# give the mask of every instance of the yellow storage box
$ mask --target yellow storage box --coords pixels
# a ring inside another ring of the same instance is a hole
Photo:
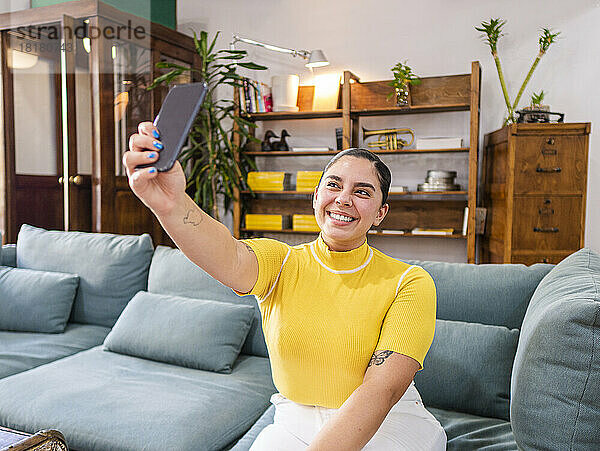
[[[251,230],[282,230],[287,227],[289,227],[289,217],[284,215],[264,214],[246,214],[245,217],[246,229]]]
[[[308,215],[294,214],[292,218],[292,230],[297,231],[320,232],[320,229],[317,223],[314,215]]]
[[[301,192],[307,192],[312,193],[317,185],[319,181],[323,171],[297,171],[296,191]]]
[[[278,172],[254,171],[248,173],[248,184],[251,189],[255,191],[282,191],[290,189],[290,182],[291,174],[283,172]]]

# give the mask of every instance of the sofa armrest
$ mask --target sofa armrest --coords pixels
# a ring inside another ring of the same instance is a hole
[[[512,373],[511,386],[511,422],[516,442],[521,449],[560,449],[597,450],[600,445],[600,411],[596,405],[600,395],[600,256],[588,249],[582,249],[561,262],[541,281],[530,302],[523,322]]]

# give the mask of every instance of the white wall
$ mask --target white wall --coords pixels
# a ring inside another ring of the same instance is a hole
[[[469,72],[472,60],[480,61],[483,71],[481,99],[481,144],[484,134],[500,127],[505,109],[495,68],[489,51],[473,27],[492,17],[506,18],[505,35],[500,42],[499,50],[510,95],[513,100],[537,52],[539,28],[548,27],[561,31],[561,38],[541,61],[523,97],[525,102],[533,91],[544,89],[553,111],[565,112],[567,122],[592,122],[587,200],[586,245],[600,252],[600,211],[597,207],[600,197],[600,179],[594,175],[600,171],[600,101],[598,82],[600,71],[600,0],[582,0],[570,2],[559,0],[506,1],[428,0],[417,2],[346,0],[279,0],[233,0],[205,1],[180,0],[178,4],[178,21],[181,32],[205,29],[212,35],[218,30],[223,31],[217,46],[227,49],[233,33],[282,46],[311,50],[320,47],[331,62],[331,66],[315,70],[315,74],[336,73],[349,69],[365,81],[391,78],[390,68],[397,62],[406,60],[418,75],[427,76]],[[369,238],[372,244],[393,256],[461,261],[466,259],[463,244],[455,240],[403,239]],[[460,135],[468,139],[468,125],[465,113],[449,113],[419,117],[366,118],[360,123],[368,128],[391,125],[412,127],[418,135]],[[266,124],[278,132],[284,127],[293,134],[292,144],[335,146],[333,128],[341,126],[341,120],[332,119],[324,121],[298,121]],[[253,74],[255,78],[268,82],[273,74],[299,73],[302,84],[309,84],[314,76],[303,65],[302,60],[240,43],[237,47],[247,49],[253,61],[270,66],[268,71]],[[415,168],[416,161],[387,157],[395,176],[394,184],[413,184],[423,178],[428,168],[460,168],[459,162],[440,156],[438,160],[432,158]],[[289,165],[290,159],[270,160],[273,167]],[[310,158],[305,164],[316,170],[323,161]]]

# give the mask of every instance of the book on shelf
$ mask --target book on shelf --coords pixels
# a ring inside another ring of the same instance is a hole
[[[367,232],[370,234],[382,234],[397,235],[401,235],[405,234],[405,230],[399,230],[383,229],[379,230],[375,229],[371,229]]]
[[[393,194],[408,193],[409,191],[408,187],[406,186],[390,186],[389,191],[389,193]]]
[[[462,138],[458,137],[424,137],[422,138],[417,138],[415,144],[415,148],[419,150],[444,149],[462,148]]]
[[[301,152],[321,152],[330,151],[334,150],[330,147],[322,146],[309,146],[307,147],[292,147],[292,151]]]
[[[453,228],[439,228],[441,229],[433,228],[423,228],[417,227],[412,229],[411,233],[414,235],[440,235],[445,236],[453,234],[454,230]]]
[[[263,83],[247,78],[242,79],[242,87],[238,87],[240,100],[239,103],[240,112],[249,114],[252,113],[257,113],[272,112],[272,100],[271,87]]]

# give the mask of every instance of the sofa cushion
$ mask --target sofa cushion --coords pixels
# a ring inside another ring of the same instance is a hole
[[[102,343],[110,329],[100,326],[68,323],[63,333],[57,334],[33,333],[14,332],[0,331],[0,379],[18,373],[22,372],[96,346]]]
[[[510,384],[512,365],[516,350],[519,333],[516,329],[511,330],[506,327],[454,321],[437,320],[434,341],[425,359],[423,369],[415,375],[415,384],[421,395],[425,405],[490,417],[509,420],[509,406]]]
[[[435,282],[437,293],[437,318],[441,319],[506,326],[510,329],[519,329],[521,325],[528,303],[539,282],[554,266],[547,264],[535,264],[528,267],[521,264],[489,264],[477,265],[462,263],[453,263],[407,260],[407,262],[421,266],[431,275]]]
[[[600,428],[598,422],[598,405],[600,401],[600,256],[589,249],[582,249],[563,260],[541,281],[531,301],[524,320],[513,370],[511,392],[511,416],[515,438],[522,449],[560,449],[597,450],[600,442]]]
[[[447,450],[468,451],[483,450],[508,451],[517,450],[517,446],[512,433],[510,422],[499,419],[482,417],[463,413],[432,408],[428,408],[444,428],[448,439]],[[271,405],[256,422],[252,427],[230,450],[235,451],[248,451],[262,430],[274,421],[275,407]]]
[[[126,304],[138,291],[146,289],[149,266],[153,251],[152,241],[149,235],[133,236],[78,232],[50,231],[26,225],[22,225],[17,241],[17,266],[23,268],[72,273],[80,275],[80,285],[75,300],[70,321],[85,324],[92,324],[112,327]]]
[[[59,333],[64,331],[68,319],[79,282],[78,275],[7,267],[0,267],[0,330],[48,333]]]
[[[221,450],[249,429],[269,405],[270,396],[276,391],[271,380],[268,358],[242,355],[236,362],[230,375],[186,368],[105,351],[98,347],[0,381],[0,424],[20,430],[35,431],[53,426],[67,437],[70,449],[85,450]],[[35,386],[35,395],[30,388]]]
[[[252,322],[253,310],[251,306],[221,302],[155,294],[142,291],[136,294],[126,307],[104,342],[104,349],[119,353],[202,370],[229,373],[241,349]]]
[[[148,292],[222,301],[239,304],[241,303],[253,306],[255,310],[251,328],[241,353],[267,357],[268,355],[262,330],[260,314],[255,296],[237,296],[230,288],[226,287],[189,260],[180,250],[158,245],[153,256],[149,274],[148,287]]]

